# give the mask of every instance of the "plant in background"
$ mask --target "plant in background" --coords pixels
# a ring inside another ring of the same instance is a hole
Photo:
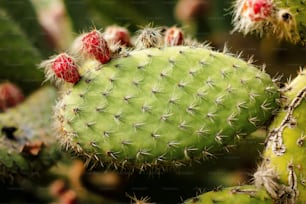
[[[7,1],[0,5],[1,42],[0,65],[0,75],[5,82],[9,80],[21,87],[25,91],[24,95],[17,91],[8,93],[7,87],[0,97],[0,124],[1,180],[12,187],[0,188],[3,202],[25,201],[34,202],[81,202],[112,203],[125,202],[129,199],[136,203],[147,203],[151,200],[161,203],[177,203],[195,195],[198,187],[208,192],[184,201],[188,203],[305,203],[304,141],[305,137],[305,71],[301,70],[298,77],[280,89],[278,77],[272,78],[251,59],[247,61],[241,60],[241,54],[230,54],[225,47],[223,52],[215,51],[205,43],[199,43],[193,36],[212,40],[212,45],[219,44],[213,38],[221,32],[229,32],[229,18],[224,16],[224,10],[230,6],[222,0],[208,1],[188,0],[173,2],[160,0],[152,1],[122,1],[64,0],[60,11],[49,10],[53,22],[61,23],[54,29],[64,34],[50,37],[52,33],[46,24],[41,27],[36,17],[45,12],[50,2],[26,1],[21,2]],[[234,30],[244,34],[255,33],[273,35],[294,43],[304,44],[304,1],[286,0],[238,0],[232,2],[234,9]],[[45,87],[29,96],[35,89],[40,88],[44,78],[41,70],[36,68],[39,63],[45,70],[46,77],[56,84],[58,89]],[[282,60],[283,65],[300,63],[285,56]],[[59,39],[58,42],[52,42],[53,48],[45,43],[45,39]],[[60,53],[41,63],[42,59],[53,52]],[[181,22],[176,22],[173,13],[175,7],[177,16]],[[232,178],[238,178],[244,185],[238,185]],[[18,196],[11,192],[12,188],[19,189]],[[250,175],[260,163],[250,183]],[[71,30],[84,34],[74,37]],[[102,28],[85,32],[89,27]],[[268,74],[272,62],[267,60]],[[209,191],[219,185],[226,186]],[[268,130],[261,128],[270,125]],[[263,156],[259,155],[263,148]]]

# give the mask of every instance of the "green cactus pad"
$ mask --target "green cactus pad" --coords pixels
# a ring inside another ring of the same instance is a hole
[[[116,167],[124,167],[140,169],[146,167],[152,167],[179,166],[191,160],[209,157],[215,152],[234,142],[234,138],[245,135],[255,130],[267,121],[278,106],[275,100],[279,98],[278,88],[267,74],[244,61],[223,53],[219,53],[205,48],[179,46],[159,49],[154,48],[132,51],[124,57],[113,59],[110,63],[100,66],[95,66],[83,68],[84,73],[81,80],[71,88],[66,91],[57,105],[56,112],[57,127],[61,141],[66,149],[71,149],[78,157],[83,157],[92,164],[112,164]]]
[[[306,73],[304,69],[285,89],[284,97],[287,98],[282,105],[282,109],[276,117],[269,128],[269,132],[266,149],[265,148],[263,163],[255,174],[255,182],[257,186],[264,186],[273,198],[278,202],[292,204],[294,203],[299,204],[306,203],[306,150],[305,146],[306,132]]]
[[[273,201],[264,189],[258,189],[254,186],[248,185],[244,186],[242,186],[230,187],[219,190],[207,192],[203,194],[185,201],[184,204],[217,204],[215,203],[222,204],[273,204]]]
[[[1,157],[0,162],[0,180],[6,181],[7,179],[16,181],[21,177],[29,177],[37,175],[41,171],[52,165],[59,157],[59,153],[56,143],[55,145],[56,140],[53,136],[51,130],[52,107],[56,97],[56,93],[54,89],[50,87],[46,87],[39,91],[38,91],[29,97],[26,101],[15,108],[9,109],[4,113],[0,114],[0,153]]]

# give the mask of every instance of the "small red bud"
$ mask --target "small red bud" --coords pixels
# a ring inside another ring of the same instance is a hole
[[[95,58],[97,60],[103,64],[104,64],[111,60],[111,52],[106,41],[103,37],[101,33],[97,30],[94,30],[90,32],[83,35],[81,41],[82,44],[80,50],[81,48],[81,52],[88,56]]]
[[[73,84],[78,82],[80,78],[76,63],[75,64],[74,59],[67,54],[65,53],[63,53],[54,58],[54,60],[52,63],[52,69],[56,76],[66,81],[66,82],[73,83]]]
[[[109,43],[118,43],[121,45],[130,46],[131,44],[130,36],[129,32],[126,28],[114,25],[106,28],[103,34],[104,39]]]
[[[41,63],[40,67],[41,67],[45,68],[46,78],[49,79],[59,82],[63,80],[67,82],[75,84],[76,83],[80,80],[80,75],[78,71],[78,67],[76,63],[74,58],[70,56],[66,53],[62,53],[52,58]]]
[[[273,6],[271,0],[248,0],[244,1],[241,13],[243,17],[244,16],[250,18],[251,21],[261,21],[266,19],[271,15]]]
[[[181,29],[180,29],[176,27],[172,27],[168,29],[167,30],[165,34],[165,45],[168,46],[173,46],[182,45],[184,42],[184,35]]]

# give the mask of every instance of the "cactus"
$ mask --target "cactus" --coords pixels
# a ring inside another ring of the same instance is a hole
[[[54,89],[50,87],[46,87],[31,96],[23,103],[0,114],[0,127],[1,131],[0,138],[0,152],[1,156],[0,165],[0,176],[2,180],[7,180],[18,181],[19,178],[24,177],[29,177],[34,176],[54,163],[59,157],[59,152],[52,134],[51,126],[52,106],[56,96]]]
[[[242,186],[230,187],[218,190],[207,192],[203,194],[185,201],[184,204],[213,204],[217,203],[228,204],[235,204],[239,203],[244,204],[273,204],[273,200],[272,200],[267,192],[262,188],[263,189],[258,189],[254,186],[250,185],[245,185],[247,186]]]
[[[255,184],[258,186],[264,186],[276,203],[306,203],[306,168],[305,170],[306,158],[305,156],[306,152],[305,146],[306,120],[306,72],[304,69],[285,89],[284,96],[284,100],[281,110],[270,126],[267,141],[266,148],[263,155],[263,161],[258,170],[254,175],[255,179]]]
[[[244,34],[255,32],[262,34],[265,33],[271,33],[279,39],[284,39],[293,43],[300,43],[304,46],[305,42],[306,20],[305,15],[306,3],[302,0],[236,0],[234,6],[234,16],[233,20],[234,26],[234,31],[238,31]]]
[[[265,123],[278,106],[276,102],[279,96],[278,89],[269,76],[249,63],[226,54],[217,52],[201,47],[175,46],[177,47],[151,48],[131,51],[122,57],[100,66],[87,67],[79,82],[67,90],[62,96],[56,107],[56,125],[60,139],[66,149],[72,150],[77,156],[85,159],[93,165],[106,163],[118,167],[133,169],[142,169],[146,167],[153,167],[162,168],[178,166],[193,160],[199,160],[233,143],[235,137],[250,133]]]

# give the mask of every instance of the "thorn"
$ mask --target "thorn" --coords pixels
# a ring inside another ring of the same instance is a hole
[[[208,113],[207,116],[211,121],[212,122],[213,122],[216,115],[213,113]]]
[[[110,137],[112,133],[109,131],[103,131],[103,135],[106,137]]]
[[[261,107],[260,105],[261,109],[264,109],[262,110],[267,111],[271,109],[272,108],[268,106],[272,105],[269,103],[268,104],[266,99],[261,105]]]
[[[197,96],[202,99],[205,99],[205,97],[207,94],[207,92],[199,90],[197,92]]]
[[[187,125],[186,123],[188,123],[186,121],[182,121],[182,123],[181,121],[178,127],[183,130],[189,127]]]
[[[133,123],[133,127],[136,131],[141,128],[141,127],[145,125],[145,123]]]
[[[140,156],[150,156],[153,154],[150,154],[148,150],[139,150],[136,155],[136,157],[138,160]]]
[[[98,148],[100,147],[96,144],[97,143],[93,141],[89,143],[92,145],[90,146],[93,146],[94,148]]]
[[[217,97],[215,101],[216,105],[222,105],[223,100],[224,96],[225,95],[220,95],[222,96]]]
[[[168,147],[173,148],[177,148],[179,144],[180,146],[180,143],[179,142],[171,141],[169,142],[168,143]]]
[[[169,100],[170,105],[171,104],[175,104],[176,106],[178,99],[178,97],[172,96],[171,97]]]
[[[237,104],[236,107],[240,113],[241,109],[245,109],[249,108],[245,105],[248,103],[244,102],[241,102]]]
[[[129,100],[133,98],[133,96],[132,96],[128,95],[124,97],[124,101],[128,103],[131,101]]]
[[[146,104],[144,104],[144,106],[143,104],[141,108],[142,112],[150,112],[150,111],[152,108],[153,107]]]
[[[205,127],[201,127],[200,129],[195,132],[200,136],[203,136],[209,133],[209,129],[208,131]]]
[[[187,82],[180,81],[178,84],[179,89],[180,88],[184,88],[187,84]]]
[[[255,98],[259,96],[259,95],[251,91],[252,92],[248,92],[250,93],[248,94],[251,101],[255,101]]]
[[[116,155],[120,153],[119,152],[115,152],[109,151],[107,153],[108,157],[109,155],[112,159],[117,160],[118,159]]]
[[[237,114],[235,113],[231,113],[231,114],[227,119],[227,123],[232,127],[233,126],[233,122],[237,121],[239,119],[235,117],[237,117]]]
[[[159,138],[161,135],[159,133],[158,135],[156,131],[151,133],[151,137],[153,137],[155,139]]]
[[[186,112],[190,114],[194,114],[194,112],[198,109],[196,104],[191,104],[186,108]]]
[[[216,157],[211,153],[208,151],[212,148],[209,148],[205,147],[202,151],[203,160],[213,157]]]
[[[171,113],[166,113],[162,115],[160,119],[164,121],[168,120],[168,118],[174,114]]]
[[[212,88],[216,86],[215,85],[212,79],[210,78],[209,77],[206,81],[206,84],[210,87]]]
[[[95,125],[97,123],[95,122],[89,122],[87,123],[86,124],[88,128],[89,128]]]
[[[223,69],[219,72],[221,72],[221,75],[223,79],[227,78],[227,74],[229,73],[225,72],[227,71]]]
[[[248,119],[249,122],[256,127],[257,127],[257,123],[261,121],[259,120],[258,119],[255,115],[255,117],[252,117]]]
[[[220,130],[215,136],[215,141],[219,143],[220,144],[222,144],[223,137],[224,138],[228,136],[222,135],[221,134],[223,130]]]
[[[132,142],[130,141],[125,140],[121,141],[122,146],[123,145],[126,145],[127,146],[132,144]]]

